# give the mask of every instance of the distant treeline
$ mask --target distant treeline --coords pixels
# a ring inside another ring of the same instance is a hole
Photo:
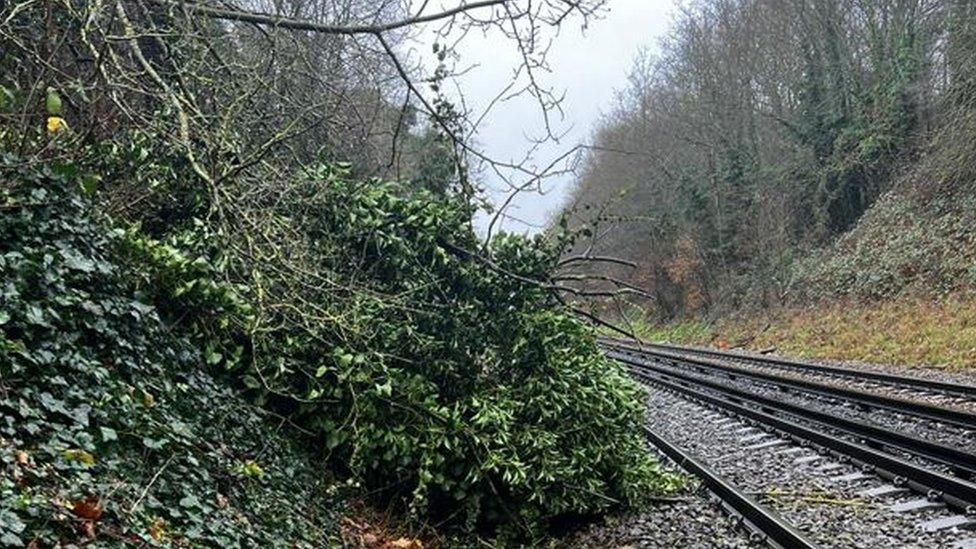
[[[971,104],[976,7],[964,0],[698,0],[683,7],[657,53],[639,55],[626,88],[598,133],[569,208],[574,223],[596,223],[592,252],[638,262],[638,269],[614,265],[614,274],[651,292],[654,312],[664,319],[709,310],[772,305],[788,299],[795,260],[809,250],[829,243],[846,230],[926,152],[930,138],[959,103]]]

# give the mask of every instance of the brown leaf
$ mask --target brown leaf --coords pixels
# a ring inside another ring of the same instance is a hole
[[[98,498],[90,497],[83,500],[76,501],[72,503],[72,510],[73,514],[80,518],[92,521],[97,521],[102,517],[103,511]]]
[[[96,537],[96,529],[94,521],[86,521],[82,523],[81,527],[83,535],[87,538],[92,539]]]
[[[228,503],[228,498],[221,494],[219,492],[216,496],[216,502],[218,507],[222,509],[227,507]]]
[[[416,539],[400,538],[396,540],[386,542],[382,547],[382,549],[423,549],[423,546],[422,542]]]
[[[29,456],[27,452],[20,450],[14,453],[15,460],[18,464],[26,466],[29,461]]]
[[[166,524],[164,520],[160,518],[156,518],[151,525],[149,529],[149,533],[152,538],[156,541],[162,541],[165,536],[166,532],[165,530]]]

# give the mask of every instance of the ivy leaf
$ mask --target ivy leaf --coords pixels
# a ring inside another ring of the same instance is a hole
[[[195,495],[189,494],[184,497],[179,501],[179,505],[183,507],[190,508],[200,508],[200,501]]]
[[[204,352],[204,358],[208,365],[215,365],[219,363],[223,358],[222,354],[218,352],[212,348],[208,347]]]
[[[89,273],[95,271],[95,262],[72,251],[64,251],[65,266],[68,268],[77,271]]]
[[[82,178],[79,184],[80,189],[83,195],[87,197],[93,197],[99,185],[101,178],[98,176],[93,174],[89,174]]]
[[[25,318],[28,323],[41,326],[47,327],[51,326],[45,321],[43,310],[35,305],[29,305],[25,313]]]
[[[153,439],[149,437],[143,437],[142,440],[143,443],[147,448],[155,450],[162,449],[169,441],[165,439]]]
[[[108,427],[100,427],[100,431],[101,437],[104,442],[108,442],[117,440],[118,438],[117,432],[113,429]]]

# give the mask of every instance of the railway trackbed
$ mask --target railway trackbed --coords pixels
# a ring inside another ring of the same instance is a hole
[[[976,548],[976,455],[972,451],[971,429],[976,429],[976,418],[966,418],[967,411],[908,398],[902,393],[887,398],[878,388],[870,392],[836,383],[827,383],[729,364],[721,356],[697,356],[674,349],[641,348],[603,340],[607,355],[624,363],[648,391],[648,439],[665,454],[697,476],[755,532],[777,547],[941,547]],[[930,386],[923,389],[930,394],[951,389]],[[898,379],[899,387],[910,387],[911,378]],[[955,391],[952,398],[966,398],[963,391]],[[914,432],[905,426],[924,426]]]

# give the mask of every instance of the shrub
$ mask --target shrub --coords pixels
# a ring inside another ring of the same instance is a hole
[[[470,225],[472,211],[457,200],[382,181],[353,181],[343,169],[326,166],[310,171],[294,193],[277,201],[276,214],[292,236],[278,245],[301,257],[305,284],[279,274],[281,263],[229,259],[232,280],[248,280],[251,316],[230,324],[247,328],[247,350],[241,359],[225,361],[263,401],[321,436],[332,462],[387,498],[405,502],[417,516],[492,529],[499,525],[522,533],[539,531],[551,518],[568,514],[595,513],[624,505],[639,505],[647,495],[672,487],[676,479],[659,472],[643,441],[641,392],[618,365],[602,357],[591,329],[569,315],[544,284],[559,255],[557,247],[544,240],[502,235],[483,250]]]

